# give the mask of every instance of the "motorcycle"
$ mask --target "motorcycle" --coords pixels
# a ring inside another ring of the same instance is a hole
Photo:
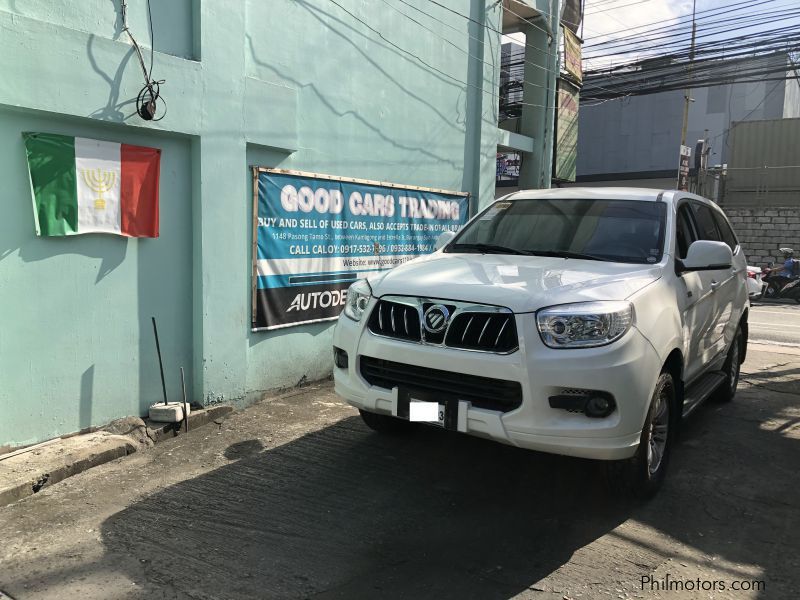
[[[800,278],[796,277],[791,279],[780,288],[773,297],[775,299],[792,299],[800,304]]]
[[[770,299],[794,299],[800,304],[800,274],[798,273],[800,265],[800,261],[794,260],[793,263],[792,276],[788,277],[780,274],[785,268],[785,266],[776,267],[774,262],[769,262],[767,266],[762,269],[762,280],[764,284],[763,298]]]

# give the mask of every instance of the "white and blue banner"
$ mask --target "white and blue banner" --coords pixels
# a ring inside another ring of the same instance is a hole
[[[388,269],[433,250],[435,241],[443,231],[457,229],[468,220],[468,194],[462,193],[254,167],[254,178],[253,329],[271,329],[338,318],[344,305],[347,289],[352,282],[369,274]]]

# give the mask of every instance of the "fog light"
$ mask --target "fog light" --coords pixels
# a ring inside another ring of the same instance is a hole
[[[343,369],[347,369],[349,364],[347,352],[339,348],[335,347],[333,348],[334,354],[334,363],[336,367]]]
[[[603,418],[609,416],[615,409],[615,403],[613,397],[609,394],[603,394],[595,393],[587,399],[584,410],[586,416],[594,418]]]

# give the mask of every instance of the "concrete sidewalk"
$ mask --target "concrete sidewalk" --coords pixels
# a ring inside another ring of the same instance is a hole
[[[180,429],[171,424],[156,423],[136,417],[127,417],[113,422],[97,431],[89,433],[56,439],[0,456],[0,507],[39,492],[44,488],[97,466],[146,448],[180,433]],[[230,413],[233,409],[227,405],[192,411],[189,417],[189,428],[194,429]]]

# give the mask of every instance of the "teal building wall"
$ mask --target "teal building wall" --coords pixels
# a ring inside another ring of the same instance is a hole
[[[474,209],[494,199],[495,155],[498,142],[497,111],[502,8],[493,0],[443,0],[450,11],[423,0],[402,3],[380,0],[176,0],[152,3],[155,79],[162,79],[168,114],[155,124],[136,117],[132,100],[143,83],[136,56],[121,25],[120,0],[0,0],[0,431],[0,447],[24,445],[99,425],[121,416],[144,413],[162,395],[150,317],[157,317],[170,397],[180,397],[179,366],[186,368],[190,399],[205,404],[216,402],[248,403],[268,391],[327,376],[332,368],[330,322],[270,332],[250,332],[251,164],[471,192]],[[53,239],[35,237],[22,131],[53,132],[162,148],[159,239],[130,239],[99,234]],[[150,42],[145,0],[128,0],[128,23],[150,62]]]

